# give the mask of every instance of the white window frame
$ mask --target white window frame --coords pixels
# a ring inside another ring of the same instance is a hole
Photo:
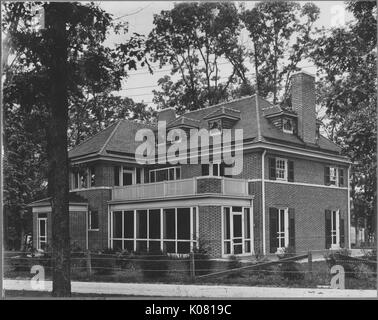
[[[339,176],[338,167],[334,166],[329,166],[329,177],[330,185],[338,186],[338,182]],[[333,175],[331,175],[331,171],[334,171],[335,174]],[[332,179],[333,178],[335,179]]]
[[[124,243],[125,240],[129,241],[133,241],[133,250],[136,251],[137,245],[137,241],[147,241],[147,250],[149,250],[150,242],[160,242],[160,250],[164,251],[164,241],[170,241],[175,242],[175,253],[169,253],[175,255],[180,254],[177,252],[178,246],[178,242],[190,242],[190,251],[193,252],[194,248],[198,247],[198,233],[199,229],[198,218],[198,207],[173,207],[171,208],[155,208],[145,209],[123,210],[115,210],[109,212],[109,219],[110,225],[109,232],[109,243],[111,248],[115,247],[114,246],[114,241],[122,241],[122,250],[126,249],[125,248]],[[178,210],[184,208],[190,208],[190,240],[180,239],[177,238],[177,220]],[[175,209],[175,239],[164,239],[164,209]],[[149,216],[151,210],[160,210],[160,239],[149,239]],[[136,226],[137,228],[136,217],[137,211],[147,211],[147,233],[146,238],[136,238]],[[134,218],[134,238],[124,238],[124,218],[125,212],[133,212]],[[113,228],[114,212],[122,212],[122,238],[113,238]],[[194,214],[195,216],[195,226],[193,223]],[[194,226],[195,230],[192,230]]]
[[[37,248],[38,250],[42,250],[41,243],[45,243],[43,244],[47,245],[47,217],[37,217]],[[44,221],[45,227],[45,236],[41,236],[40,231],[40,221]],[[42,240],[41,238],[43,237],[44,239]]]
[[[149,180],[151,184],[151,174],[155,175],[154,176],[154,181],[153,183],[157,182],[156,179],[157,173],[158,171],[162,171],[167,170],[168,172],[167,174],[168,180],[164,180],[167,181],[169,181],[180,180],[182,175],[181,168],[180,166],[173,166],[169,167],[156,169],[151,169],[149,172]],[[173,180],[169,179],[169,169],[174,169],[174,178]],[[177,175],[177,168],[181,169],[180,170],[180,177],[178,180]],[[158,181],[161,182],[163,181]]]
[[[282,124],[282,128],[284,133],[286,133],[293,134],[294,132],[294,121],[292,119],[284,118]],[[290,121],[291,123],[291,128],[293,129],[289,130],[285,129],[284,125],[286,124],[284,122],[286,121]]]
[[[331,213],[331,249],[339,249],[340,247],[340,211],[338,210],[332,210]],[[334,218],[335,216],[335,220]]]
[[[93,211],[89,210],[88,215],[88,230],[91,231],[99,231],[99,227],[95,228],[92,228],[92,215]],[[97,212],[96,210],[97,214],[98,216],[99,214],[98,210]],[[99,222],[99,216],[98,218],[98,224]]]
[[[126,165],[119,165],[119,174],[118,172],[119,178],[119,186],[121,187],[125,187],[128,185],[123,185],[123,174],[124,170],[127,172],[132,173],[132,184],[130,185],[135,185],[136,183],[136,167],[133,167],[131,170],[123,168],[130,168],[130,166]],[[144,183],[144,168],[140,168],[141,170],[141,182],[140,184]]]
[[[277,234],[278,242],[277,252],[278,252],[285,248],[289,246],[289,217],[288,208],[277,208],[278,210],[278,221],[277,219],[278,230]],[[284,221],[282,221],[281,216],[282,210],[284,214]],[[284,223],[284,232],[280,231],[282,226],[282,223]]]
[[[249,207],[241,206],[242,209],[241,212],[232,210],[235,207],[241,207],[239,206],[222,206],[222,255],[224,257],[235,255],[238,256],[249,256],[254,254],[254,250],[253,221],[253,208]],[[242,227],[241,225],[242,231],[241,243],[242,247],[242,253],[238,254],[234,254],[234,244],[235,246],[234,240],[235,238],[233,234],[233,215],[241,215]],[[230,215],[229,227],[230,239],[225,239],[225,228],[224,224],[225,218],[225,209],[229,209]],[[249,209],[250,234],[250,238],[246,238],[245,231],[245,221],[244,217],[245,209]],[[225,252],[226,248],[225,243],[230,242],[230,253]],[[245,244],[248,240],[250,243],[250,252],[246,252],[246,248]]]
[[[86,177],[86,187],[82,187],[81,184],[81,175],[79,171],[77,172],[72,172],[71,174],[72,177],[71,190],[77,190],[84,189],[93,188],[96,186],[92,186],[91,183],[91,171],[89,167],[87,167],[86,169],[85,167]],[[75,178],[77,178],[78,182],[78,186],[76,189],[75,184]]]
[[[276,180],[287,181],[288,173],[288,160],[284,158],[276,158],[275,164],[276,176]],[[284,162],[285,168],[283,169],[279,167],[278,166],[278,165],[280,161]],[[278,176],[278,171],[283,171],[284,175],[284,177],[283,178]]]

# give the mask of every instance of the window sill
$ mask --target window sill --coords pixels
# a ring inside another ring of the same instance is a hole
[[[88,229],[88,231],[99,231],[99,227],[98,229]]]

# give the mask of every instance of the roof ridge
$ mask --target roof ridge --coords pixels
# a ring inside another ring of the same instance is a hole
[[[127,120],[126,119],[122,119],[118,121],[115,127],[109,136],[100,150],[97,154],[101,154],[104,150],[107,145],[112,137],[113,137],[116,131],[123,120]]]
[[[101,130],[95,134],[88,137],[81,142],[80,143],[69,150],[68,151],[70,152],[83,144],[87,142],[101,133],[102,133],[106,130],[112,127],[113,126],[114,126],[119,122],[123,120],[117,120],[117,121],[107,127],[102,130]]]

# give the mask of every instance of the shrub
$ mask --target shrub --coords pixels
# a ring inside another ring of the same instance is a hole
[[[280,272],[281,276],[288,280],[303,280],[305,275],[302,271],[301,265],[297,262],[293,261],[285,261],[280,264],[278,270]],[[290,248],[283,248],[280,254],[277,255],[280,260],[288,258],[295,256],[295,252],[294,249]]]
[[[211,249],[207,242],[206,242],[199,240],[198,243],[198,247],[194,249],[194,257],[195,275],[203,275],[211,273],[213,269],[213,262],[209,253]]]
[[[137,258],[140,259],[139,264],[144,278],[150,280],[155,280],[163,278],[167,275],[168,271],[168,261],[169,257],[161,251],[154,251],[150,252],[146,252]]]
[[[357,262],[347,259],[350,257],[351,253],[349,250],[345,249],[339,249],[341,250],[331,252],[325,255],[325,260],[330,270],[334,265],[341,265],[344,269],[347,278],[348,277],[356,277],[356,272]]]
[[[241,263],[236,256],[232,255],[229,258],[228,264],[227,265],[227,269],[230,270],[239,268],[243,265]],[[228,277],[230,278],[239,277],[241,276],[242,272],[241,270],[237,270],[239,271],[235,271],[228,273]]]
[[[92,268],[96,274],[103,275],[109,275],[113,273],[116,268],[117,256],[114,252],[116,251],[108,249],[107,249],[103,251],[103,252],[91,254],[91,262]]]

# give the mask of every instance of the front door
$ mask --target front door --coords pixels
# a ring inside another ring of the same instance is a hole
[[[232,212],[232,220],[233,224],[232,233],[233,253],[236,254],[242,254],[243,252],[243,228],[242,213],[241,210],[239,214],[239,212]]]
[[[38,218],[38,224],[37,229],[38,227],[37,249],[42,250],[46,250],[47,238],[47,218]]]

